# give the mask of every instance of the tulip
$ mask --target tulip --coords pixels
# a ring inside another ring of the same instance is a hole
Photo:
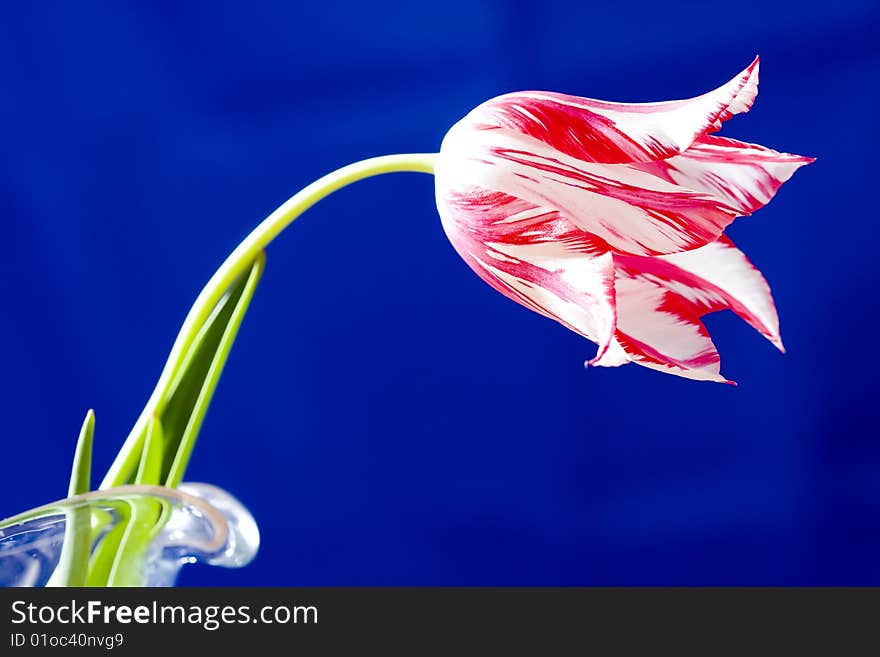
[[[548,92],[517,92],[491,99],[475,108],[447,132],[435,163],[437,205],[444,230],[457,252],[484,281],[506,296],[598,344],[597,354],[586,365],[617,366],[631,362],[691,379],[731,383],[720,374],[720,357],[700,317],[713,311],[731,309],[783,351],[775,305],[764,277],[722,232],[736,217],[750,214],[770,201],[782,184],[811,159],[711,134],[726,120],[751,108],[757,93],[759,59],[718,90],[687,100],[639,104],[614,103]]]
[[[496,97],[475,108],[449,130],[438,153],[405,153],[368,158],[336,169],[301,189],[259,223],[229,254],[196,298],[184,320],[154,390],[99,486],[107,492],[132,483],[163,490],[179,486],[227,356],[265,266],[265,247],[312,205],[350,184],[373,176],[401,172],[434,173],[437,205],[444,230],[458,253],[479,276],[507,297],[597,343],[597,354],[586,364],[613,367],[631,362],[686,378],[731,383],[720,374],[720,358],[700,317],[724,309],[732,310],[782,350],[778,318],[768,283],[722,231],[738,216],[748,215],[766,204],[797,169],[813,159],[712,135],[726,120],[751,108],[758,89],[758,60],[719,89],[689,100],[641,104],[613,103],[548,92],[519,92]],[[132,506],[127,520],[107,534],[117,537],[93,549],[89,540],[95,517],[77,504],[62,508],[68,524],[59,563],[49,581],[54,584],[122,584],[143,579],[132,568],[170,517],[162,512],[146,524],[139,505]],[[89,412],[80,434],[69,489],[71,497],[82,497],[91,487],[91,451],[94,416]]]

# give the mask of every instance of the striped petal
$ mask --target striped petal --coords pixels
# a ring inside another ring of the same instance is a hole
[[[718,172],[692,173],[687,160],[681,163],[682,172],[656,163],[663,158],[686,157],[687,149],[697,140],[701,148],[691,160],[701,162],[730,157],[730,147],[718,148],[713,141],[699,141],[706,131],[717,129],[724,120],[751,107],[757,91],[758,59],[732,81],[712,92],[690,100],[643,104],[620,104],[541,92],[523,92],[497,97],[476,108],[450,130],[443,141],[435,173],[506,194],[538,206],[554,208],[585,231],[598,236],[618,252],[645,255],[673,253],[696,248],[719,238],[723,231],[742,211],[737,198],[716,193],[711,183],[688,187],[678,180],[714,179]],[[718,181],[723,189],[749,187],[747,183]],[[731,173],[742,174],[742,166]]]
[[[508,132],[528,137],[572,158],[585,162],[610,164],[654,161],[667,158],[686,150],[697,137],[720,128],[721,123],[735,114],[748,111],[757,95],[759,59],[755,58],[751,65],[727,83],[709,93],[685,100],[650,103],[615,103],[556,93],[535,91],[506,94],[483,103],[464,118],[461,123],[465,130]]]
[[[699,316],[729,308],[768,339],[780,350],[784,351],[779,331],[779,320],[769,286],[761,273],[729,239],[725,237],[716,242],[691,251],[653,258],[619,255],[615,255],[615,268],[629,277],[643,279],[680,296],[694,307]]]
[[[633,278],[619,271],[615,283],[618,320],[614,346],[609,349],[604,357],[591,363],[598,366],[615,366],[628,360],[650,368],[691,379],[730,383],[720,373],[720,358],[707,330],[700,320],[697,308],[681,296],[643,278]]]
[[[438,206],[445,231],[456,250],[477,274],[499,292],[528,308],[560,323],[599,345],[597,359],[604,354],[614,335],[616,319],[614,300],[614,272],[613,257],[606,244],[573,226],[553,210],[532,205],[515,198],[470,187],[465,192],[438,187]]]
[[[814,161],[814,158],[783,153],[758,145],[712,135],[705,135],[700,137],[683,153],[666,160],[635,165],[640,169],[658,176],[673,184],[704,194],[733,209],[739,215],[747,215],[766,205],[775,195],[784,182],[788,181],[797,169]]]
[[[438,181],[451,187],[473,184],[521,199],[532,205],[553,208],[583,230],[601,238],[616,252],[646,255],[673,253],[698,247],[716,240],[739,213],[735,208],[707,193],[684,188],[673,180],[630,164],[607,165],[578,161],[543,144],[516,134],[488,134],[472,133],[467,139],[445,140],[434,170]]]

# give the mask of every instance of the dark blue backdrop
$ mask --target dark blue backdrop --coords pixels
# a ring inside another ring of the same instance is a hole
[[[785,186],[773,204],[729,231],[773,284],[788,353],[784,356],[732,314],[707,321],[737,388],[678,379],[637,367],[584,371],[592,344],[498,295],[466,269],[441,232],[429,176],[399,175],[362,182],[325,201],[269,248],[267,273],[245,321],[196,448],[188,478],[220,484],[249,505],[263,530],[263,549],[254,564],[238,572],[191,566],[181,584],[280,585],[409,584],[880,584],[880,445],[874,425],[877,388],[872,345],[876,325],[876,106],[880,84],[880,12],[875,1],[688,3],[402,2],[328,2],[318,3],[93,3],[23,3],[5,7],[0,36],[0,159],[3,241],[0,346],[1,517],[64,495],[76,433],[87,407],[98,411],[96,469],[102,474],[150,393],[175,333],[195,294],[226,254],[257,221],[306,183],[337,166],[378,153],[436,150],[447,128],[475,104],[501,92],[537,87],[612,100],[644,101],[692,96],[715,87],[762,54],[761,93],[753,111],[726,124],[726,135],[820,158]]]

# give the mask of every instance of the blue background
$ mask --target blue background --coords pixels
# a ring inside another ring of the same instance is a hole
[[[632,365],[614,370],[583,370],[594,345],[490,290],[459,260],[440,229],[430,176],[406,174],[360,182],[319,205],[269,248],[267,272],[238,337],[186,477],[221,484],[249,506],[261,526],[264,544],[254,564],[237,572],[193,565],[183,571],[180,584],[287,585],[880,584],[880,449],[875,420],[876,242],[876,107],[880,82],[880,10],[874,1],[709,3],[343,2],[317,3],[18,3],[5,6],[0,34],[0,202],[2,231],[0,353],[0,517],[64,496],[76,433],[87,407],[97,409],[96,471],[102,475],[146,400],[188,306],[216,266],[257,221],[301,187],[332,168],[375,154],[435,150],[449,126],[483,99],[517,89],[549,89],[610,100],[643,101],[690,97],[723,83],[761,53],[761,91],[754,110],[726,124],[723,134],[820,159],[794,176],[771,205],[729,231],[773,285],[788,353],[784,356],[729,312],[707,319],[734,387],[681,380]]]

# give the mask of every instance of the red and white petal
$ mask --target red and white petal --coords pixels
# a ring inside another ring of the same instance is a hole
[[[546,145],[519,135],[475,133],[465,142],[445,142],[436,163],[435,175],[439,186],[462,189],[474,185],[519,198],[533,205],[555,209],[583,230],[601,238],[615,251],[643,255],[673,253],[698,247],[717,239],[738,214],[737,210],[708,194],[688,189],[665,177],[626,164],[610,165],[583,162],[553,150]]]
[[[616,103],[556,93],[535,91],[511,93],[489,100],[473,110],[454,129],[468,131],[496,131],[520,134],[545,144],[556,151],[584,162],[606,163],[647,162],[666,158],[686,150],[697,137],[720,128],[721,123],[735,114],[749,111],[757,94],[759,61],[757,57],[751,65],[727,83],[712,91],[692,99],[651,103]]]
[[[604,354],[614,335],[616,320],[614,297],[614,267],[612,254],[604,243],[574,227],[553,211],[525,206],[520,200],[472,190],[469,194],[437,191],[445,197],[438,204],[444,228],[453,246],[473,270],[496,290],[524,306],[560,323],[599,345],[597,359]],[[490,198],[495,206],[486,205]]]
[[[591,257],[567,250],[565,245],[558,242],[526,245],[490,245],[486,259],[475,259],[482,270],[477,272],[496,289],[510,298],[543,315],[558,322],[586,338],[598,344],[596,358],[602,358],[612,339],[616,320],[614,303],[613,266],[610,252]]]
[[[814,161],[814,158],[780,152],[758,145],[712,135],[700,136],[684,153],[662,161],[634,165],[642,170],[661,177],[673,184],[704,194],[733,209],[740,215],[750,214],[768,203],[784,183],[789,180],[797,169]]]
[[[729,238],[724,238],[700,248],[685,252],[657,257],[644,257],[615,255],[615,267],[630,278],[641,278],[680,296],[692,304],[700,315],[729,308],[756,329],[783,352],[778,316],[769,286],[761,273],[733,243]]]
[[[691,379],[730,383],[720,373],[720,358],[714,345],[694,306],[685,299],[647,280],[621,274],[617,276],[615,284],[618,315],[616,342],[631,361],[650,368]],[[621,363],[599,359],[594,365],[615,365]]]

